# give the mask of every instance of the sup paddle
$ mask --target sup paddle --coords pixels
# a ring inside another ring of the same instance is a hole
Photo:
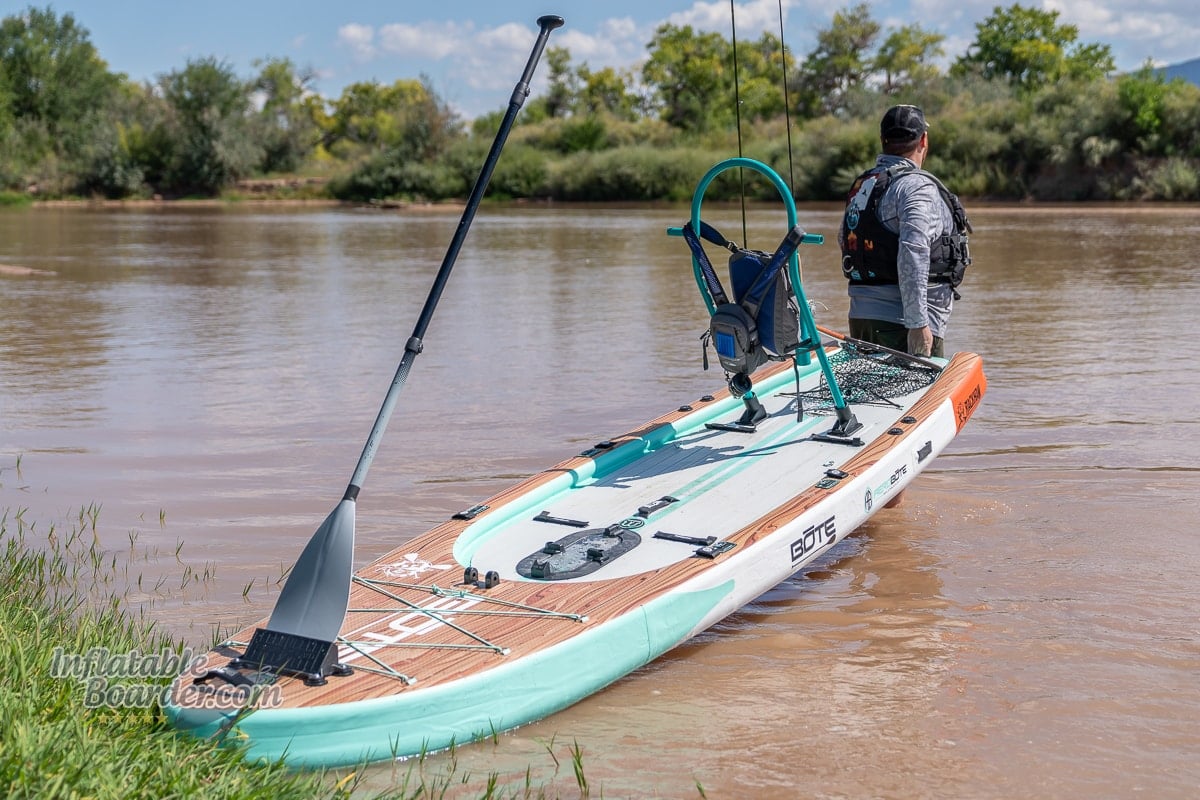
[[[333,647],[348,610],[353,567],[356,500],[412,364],[423,348],[422,340],[495,167],[516,115],[530,92],[529,84],[551,31],[565,24],[562,17],[547,14],[537,20],[540,30],[523,73],[514,90],[506,112],[416,324],[342,500],[320,526],[302,552],[282,590],[265,630],[259,629],[240,663],[247,667],[283,669],[305,673],[321,683],[332,665]]]

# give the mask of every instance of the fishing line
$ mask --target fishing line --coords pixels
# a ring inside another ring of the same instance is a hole
[[[784,98],[785,124],[787,143],[789,174],[788,187],[794,201],[796,197],[792,135],[791,137],[790,103],[788,89],[786,47],[784,41],[784,17],[783,0],[778,0],[780,31],[781,72],[781,80]],[[802,261],[797,258],[797,275],[802,279]]]
[[[738,151],[738,158],[743,157],[742,134],[740,112],[740,99],[736,27],[736,18],[734,0],[730,0],[731,24],[733,52],[735,111]],[[743,238],[742,243],[743,248],[748,247],[748,241],[746,211],[746,198],[744,174],[743,169],[739,167],[738,172],[739,176]]]
[[[784,42],[784,12],[782,0],[779,0],[780,43],[781,59],[781,79],[784,97],[784,106],[789,168],[789,188],[794,199],[796,195],[793,156],[793,148],[791,135],[790,104],[788,90],[786,48]]]
[[[787,75],[787,54],[785,41],[783,0],[778,0],[781,68],[781,81],[783,93],[789,174],[788,187],[794,199],[796,195],[795,184],[794,150],[791,132],[790,103]],[[743,139],[742,134],[739,65],[737,46],[735,0],[730,0],[731,30],[732,36],[736,131],[738,156],[743,158]],[[744,171],[739,167],[740,194],[743,238],[743,247],[747,247],[748,236],[747,232],[746,197]]]

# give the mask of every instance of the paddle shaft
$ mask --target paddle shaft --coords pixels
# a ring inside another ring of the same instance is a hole
[[[353,501],[357,498],[393,411],[400,391],[416,357],[422,351],[424,336],[493,172],[514,121],[530,90],[529,84],[551,31],[565,24],[562,17],[547,14],[537,20],[540,30],[521,78],[514,89],[509,105],[482,169],[477,178],[462,216],[413,331],[405,346],[405,351],[345,493],[344,499]]]

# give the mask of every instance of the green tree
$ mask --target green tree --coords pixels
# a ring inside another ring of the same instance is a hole
[[[0,189],[14,186],[20,183],[19,175],[21,171],[15,157],[17,149],[15,145],[15,119],[12,109],[12,95],[6,70],[0,67],[0,152],[5,153],[5,157],[0,160]]]
[[[334,105],[329,133],[332,152],[360,160],[359,166],[330,189],[339,197],[361,199],[409,196],[436,198],[448,196],[466,185],[452,165],[439,161],[462,136],[460,119],[436,93],[427,79],[397,81],[387,88],[374,83],[357,83],[348,87]]]
[[[430,159],[445,151],[462,136],[463,123],[460,117],[435,90],[429,77],[422,75],[419,84],[421,90],[408,106],[397,111],[398,129],[402,135],[391,143],[405,157]]]
[[[146,130],[160,124],[165,117],[163,111],[165,104],[148,86],[122,81],[114,95],[112,104],[105,110],[103,121],[84,144],[75,176],[75,186],[79,193],[117,198],[146,193],[148,173],[153,172],[156,181],[162,174],[160,158],[161,146],[149,149],[144,146]]]
[[[129,161],[138,167],[146,184],[157,189],[166,189],[176,149],[175,137],[178,127],[173,121],[174,113],[156,84],[143,84],[125,83],[119,95],[116,112],[119,123],[119,144],[128,154]]]
[[[792,60],[782,46],[779,38],[769,33],[765,33],[756,41],[737,44],[737,58],[738,96],[741,102],[741,119],[751,121],[772,119],[784,114],[783,82],[792,68]]]
[[[39,9],[31,6],[22,12],[0,20],[0,132],[6,134],[6,183],[49,177],[60,168],[73,169],[99,125],[104,124],[105,111],[120,80],[100,58],[86,31],[70,13],[59,17],[51,8]]]
[[[1162,126],[1165,101],[1167,93],[1167,83],[1162,74],[1148,62],[1138,71],[1118,77],[1116,82],[1118,101],[1117,107],[1118,115],[1113,127],[1123,143],[1129,147],[1148,144],[1156,138]]]
[[[619,119],[631,121],[638,117],[639,98],[630,91],[633,76],[625,71],[607,67],[593,72],[585,63],[576,70],[580,85],[578,96],[578,108],[583,112],[591,114],[607,113]]]
[[[548,91],[542,96],[540,104],[546,117],[553,118],[567,116],[575,107],[578,95],[579,81],[577,74],[571,68],[571,57],[567,48],[551,46],[546,51],[546,59],[549,82]]]
[[[1200,170],[1200,86],[1176,78],[1167,84],[1165,97],[1163,99],[1161,136],[1163,141],[1169,142],[1175,153],[1196,160],[1195,167]]]
[[[388,134],[390,123],[388,111],[395,102],[397,96],[406,90],[411,94],[416,88],[412,86],[395,86],[388,88],[374,81],[352,83],[344,88],[340,97],[332,103],[332,109],[325,134],[325,146],[339,155],[345,155],[347,148],[364,149],[381,149]]]
[[[171,113],[167,121],[172,149],[164,176],[167,191],[214,194],[237,179],[250,173],[261,160],[263,147],[255,140],[250,122],[250,86],[237,77],[230,65],[213,57],[188,60],[184,69],[171,72],[160,79],[159,85]]]
[[[668,23],[660,26],[647,47],[651,55],[643,66],[641,78],[652,94],[652,107],[665,122],[678,129],[701,132],[727,124],[732,118],[732,75],[729,42],[717,33],[698,33],[690,26],[676,26]]]
[[[310,69],[298,70],[290,59],[282,58],[255,62],[260,71],[253,84],[253,89],[261,96],[261,107],[256,120],[256,135],[263,148],[262,172],[289,172],[298,169],[320,141],[319,117],[323,112],[321,99],[313,92],[314,71]]]
[[[925,30],[918,25],[914,24],[891,30],[870,64],[874,72],[882,75],[881,91],[887,96],[909,91],[936,76],[939,71],[934,61],[945,53],[941,43],[946,39],[943,35]]]
[[[88,31],[77,24],[71,13],[58,18],[49,7],[43,10],[31,7],[21,14],[7,17],[0,23],[0,68],[3,72],[10,112],[14,116],[39,121],[45,125],[48,134],[55,140],[72,133],[91,114],[104,106],[120,80],[109,71],[89,39]]]
[[[565,118],[574,115],[589,115],[606,114],[619,119],[631,121],[637,118],[641,98],[631,92],[634,79],[631,72],[608,67],[594,71],[585,63],[577,67],[572,66],[569,50],[561,47],[549,47],[546,52],[549,79],[547,91],[530,102],[526,111],[520,119],[521,124],[528,125],[547,119]]]
[[[1109,45],[1077,43],[1078,26],[1058,23],[1059,12],[1028,8],[1017,3],[1007,8],[995,7],[991,15],[976,25],[977,34],[967,53],[959,58],[953,69],[956,75],[976,71],[986,79],[1002,79],[1027,91],[1062,79],[1097,80],[1113,70],[1115,66]]]
[[[386,86],[373,82],[358,82],[345,88],[340,98],[334,102],[326,135],[326,144],[331,151],[344,157],[353,157],[357,154],[390,151],[402,158],[426,158],[444,149],[461,131],[461,122],[457,116],[432,88],[427,79],[417,80],[405,79]]]
[[[818,32],[816,48],[806,57],[799,69],[797,84],[800,90],[799,104],[805,115],[836,114],[844,109],[847,96],[854,90],[864,85],[871,72],[870,54],[880,31],[880,24],[871,17],[870,8],[865,2],[834,13],[831,26]]]

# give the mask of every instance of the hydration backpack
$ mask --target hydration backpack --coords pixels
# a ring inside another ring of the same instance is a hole
[[[729,268],[733,300],[729,299],[690,222],[682,227],[683,235],[698,263],[714,307],[705,339],[704,364],[708,367],[707,343],[711,342],[723,369],[731,375],[748,375],[768,360],[786,359],[799,345],[799,312],[785,265],[800,243],[804,232],[798,225],[790,231],[773,254],[737,247],[708,224],[700,222],[700,237],[730,251]]]

